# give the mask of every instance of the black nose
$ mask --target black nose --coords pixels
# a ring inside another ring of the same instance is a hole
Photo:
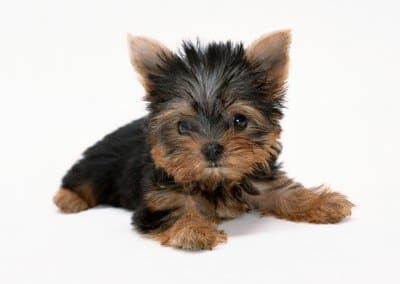
[[[205,144],[202,148],[202,152],[207,160],[212,161],[216,161],[222,156],[223,150],[223,146],[217,143],[207,143],[209,144]]]

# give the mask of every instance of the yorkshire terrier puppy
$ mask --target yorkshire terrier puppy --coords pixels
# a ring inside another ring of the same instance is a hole
[[[316,223],[336,223],[351,214],[352,203],[344,196],[323,186],[309,189],[285,175],[277,162],[281,149],[279,139],[281,131],[280,123],[288,73],[290,36],[290,31],[279,31],[262,36],[245,49],[242,44],[224,43],[212,43],[204,46],[198,43],[184,42],[180,52],[174,53],[157,41],[139,36],[127,36],[132,65],[139,75],[146,92],[149,114],[118,129],[85,151],[82,158],[67,173],[63,179],[61,187],[54,197],[54,202],[63,212],[74,213],[102,204],[110,205],[134,210],[133,223],[137,230],[164,245],[191,250],[210,249],[227,240],[227,235],[216,227],[225,218],[233,218],[251,210],[289,220]]]

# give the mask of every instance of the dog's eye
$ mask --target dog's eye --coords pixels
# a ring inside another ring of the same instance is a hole
[[[247,119],[244,115],[238,114],[234,116],[234,121],[233,119],[234,126],[236,129],[241,130],[245,129],[247,127],[247,123],[248,123]]]
[[[190,131],[190,127],[188,123],[185,121],[179,121],[178,124],[178,131],[181,135],[185,134]]]

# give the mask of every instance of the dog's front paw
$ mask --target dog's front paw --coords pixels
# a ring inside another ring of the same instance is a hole
[[[321,190],[319,196],[315,201],[309,212],[305,216],[308,222],[315,223],[336,223],[342,220],[346,217],[351,215],[351,210],[354,205],[343,195],[337,192],[333,192],[326,190]]]
[[[197,227],[190,226],[188,227],[176,229],[177,228],[171,228],[164,232],[154,235],[154,237],[160,241],[164,245],[187,250],[210,250],[214,248],[218,244],[226,242],[227,238],[226,234],[222,231],[209,226],[205,226]]]

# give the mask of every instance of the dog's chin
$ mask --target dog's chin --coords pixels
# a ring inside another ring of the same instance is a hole
[[[208,182],[206,181],[211,181],[220,182],[226,180],[237,181],[241,179],[243,175],[235,170],[235,169],[218,165],[209,165],[203,169],[202,180]]]

